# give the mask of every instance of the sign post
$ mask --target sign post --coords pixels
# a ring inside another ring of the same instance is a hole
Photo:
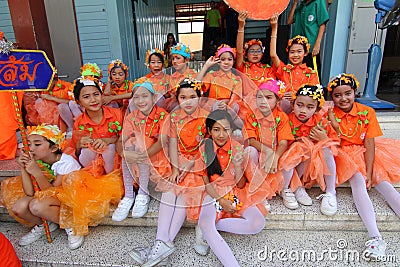
[[[28,153],[29,149],[26,133],[16,91],[41,91],[48,90],[51,84],[55,74],[55,69],[52,65],[47,56],[43,51],[33,50],[12,50],[9,54],[0,53],[0,91],[11,91],[17,118],[18,125],[21,135],[25,152]],[[48,224],[46,220],[43,217],[42,219],[48,243],[52,242]],[[36,180],[32,175],[31,178],[32,184],[35,192],[40,190]]]

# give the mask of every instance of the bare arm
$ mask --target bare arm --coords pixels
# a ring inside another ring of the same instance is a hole
[[[63,103],[69,103],[69,100],[67,99],[58,98],[51,95],[46,94],[42,94],[40,95],[42,99],[44,99],[55,102],[60,104]]]
[[[299,0],[294,0],[294,1],[288,16],[287,23],[289,25],[293,23],[294,14],[297,6],[299,2]]]
[[[364,141],[364,145],[366,149],[365,154],[366,173],[367,177],[367,187],[370,188],[372,184],[371,185],[372,180],[373,168],[374,159],[375,155],[375,145],[374,138],[366,138]]]
[[[243,50],[244,44],[244,35],[245,21],[247,17],[247,12],[241,12],[238,17],[239,26],[238,29],[236,44],[237,53],[236,68],[242,65],[244,60],[244,48]]]
[[[279,67],[280,63],[280,61],[279,56],[278,56],[276,51],[277,41],[278,21],[278,15],[277,13],[273,15],[270,20],[271,30],[270,52],[271,61],[275,67]]]
[[[326,24],[325,23],[321,25],[320,25],[316,41],[313,48],[312,52],[312,56],[315,56],[319,54],[320,52],[320,47],[322,38],[326,28]]]

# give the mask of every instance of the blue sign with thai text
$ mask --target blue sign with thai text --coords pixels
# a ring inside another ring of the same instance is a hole
[[[23,90],[32,91],[47,90],[51,84],[53,78],[55,74],[55,70],[44,51],[34,50],[13,50],[8,54],[4,54],[0,53],[0,90]]]

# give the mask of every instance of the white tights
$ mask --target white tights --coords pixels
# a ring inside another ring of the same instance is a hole
[[[375,186],[375,188],[385,199],[389,205],[391,207],[398,217],[400,217],[400,194],[393,186],[393,185],[386,181],[383,181]]]
[[[114,166],[115,146],[115,144],[109,144],[106,150],[101,153],[104,161],[104,167],[105,171],[107,174],[114,170]],[[79,157],[79,162],[85,167],[89,165],[97,156],[98,153],[88,148],[82,148]]]
[[[180,230],[185,220],[186,216],[186,210],[183,199],[181,193],[178,197],[172,192],[167,192],[162,194],[159,210],[157,232],[156,239],[161,240],[165,242],[173,242],[176,236]]]
[[[250,207],[245,210],[241,218],[227,218],[221,219],[215,224],[216,216],[216,210],[213,204],[212,198],[208,195],[207,195],[204,200],[200,215],[198,224],[203,234],[204,238],[210,246],[214,253],[224,266],[240,266],[228,245],[219,233],[218,231],[223,231],[238,234],[255,234],[260,232],[265,226],[265,219],[264,217],[257,207]]]
[[[358,212],[364,224],[367,229],[368,233],[371,238],[381,236],[377,226],[375,212],[371,201],[368,194],[366,187],[366,183],[364,178],[360,172],[355,173],[349,181],[351,186],[354,202],[356,206]]]

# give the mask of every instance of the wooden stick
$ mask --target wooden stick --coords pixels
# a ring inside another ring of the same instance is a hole
[[[29,147],[27,137],[22,117],[22,113],[19,105],[18,98],[16,91],[12,91],[12,96],[17,118],[18,125],[20,132],[23,144],[23,147],[25,152],[29,152]],[[40,219],[42,220],[48,243],[52,243],[52,239],[51,237],[48,223],[46,219],[42,218]],[[33,187],[35,192],[40,191],[40,189],[34,176],[30,175]]]

